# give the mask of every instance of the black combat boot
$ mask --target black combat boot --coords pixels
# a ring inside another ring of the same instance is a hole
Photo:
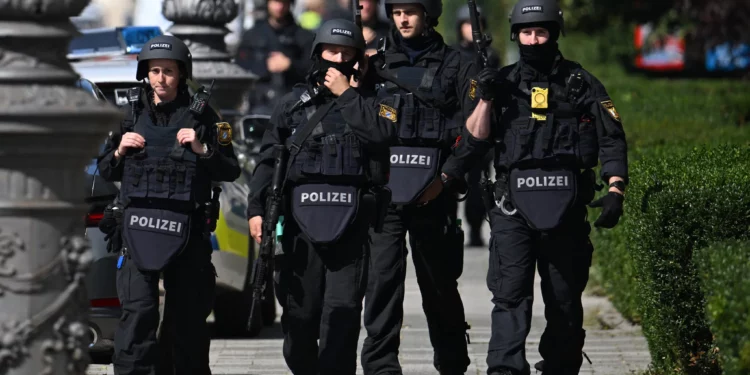
[[[544,375],[544,360],[541,360],[534,365],[534,368],[542,375]],[[583,357],[590,363],[588,364],[593,364],[585,352],[582,352]]]
[[[534,367],[538,372],[543,372],[544,364],[544,360],[542,360],[538,362],[534,365]]]

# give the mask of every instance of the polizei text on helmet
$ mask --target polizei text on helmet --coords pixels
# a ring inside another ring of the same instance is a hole
[[[522,14],[525,14],[531,12],[543,12],[543,7],[541,6],[527,6],[522,8]]]
[[[154,43],[150,45],[150,50],[159,49],[173,50],[172,49],[172,45],[169,43]]]
[[[338,28],[333,28],[331,31],[331,35],[343,35],[352,38],[353,36],[352,31],[344,29]]]

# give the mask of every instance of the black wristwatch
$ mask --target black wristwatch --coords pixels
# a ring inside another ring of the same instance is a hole
[[[626,185],[624,182],[625,181],[617,180],[619,181],[615,181],[609,184],[609,187],[614,187],[623,192],[625,191]]]

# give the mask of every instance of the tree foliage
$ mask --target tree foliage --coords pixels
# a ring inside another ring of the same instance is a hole
[[[655,23],[663,29],[673,29],[678,26],[682,27],[689,38],[711,42],[750,42],[750,35],[747,31],[747,27],[750,23],[750,1],[736,0],[665,0],[661,1],[641,0],[622,1],[600,0],[559,0],[565,12],[566,26],[571,30],[590,32],[600,31],[617,25],[628,27],[633,24],[648,23]]]

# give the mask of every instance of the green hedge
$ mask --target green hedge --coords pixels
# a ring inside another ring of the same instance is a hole
[[[699,273],[707,303],[707,315],[712,332],[714,333],[719,356],[725,374],[730,375],[750,374],[750,242],[731,241],[714,244],[697,252],[697,262],[699,266]]]
[[[643,331],[649,343],[654,369],[662,373],[699,374],[703,375],[720,374],[713,337],[705,314],[705,301],[694,257],[695,251],[719,240],[730,239],[747,239],[750,233],[750,152],[748,147],[720,147],[714,149],[698,148],[686,156],[670,156],[659,158],[644,158],[631,165],[631,181],[625,207],[625,248],[632,258],[631,265],[621,248],[599,249],[600,256],[620,260],[620,264],[611,266],[602,276],[605,280],[619,269],[625,277],[614,277],[608,288],[623,287],[615,297],[619,306],[638,312],[642,320]],[[617,241],[622,241],[622,234],[613,234]]]
[[[622,117],[628,141],[630,163],[642,160],[655,160],[689,154],[696,145],[717,146],[723,144],[750,145],[750,97],[747,93],[747,82],[727,79],[673,79],[648,77],[637,74],[628,74],[617,63],[601,64],[606,55],[599,47],[602,41],[589,35],[571,33],[560,41],[562,52],[568,58],[579,62],[602,81]],[[591,238],[596,249],[590,282],[603,286],[617,308],[630,321],[639,322],[641,318],[638,312],[635,276],[632,260],[625,246],[630,219],[626,214],[616,228],[609,230],[593,230]],[[593,222],[601,210],[592,210],[589,215]],[[633,180],[631,187],[638,185],[641,181]],[[628,198],[626,206],[632,203]]]

